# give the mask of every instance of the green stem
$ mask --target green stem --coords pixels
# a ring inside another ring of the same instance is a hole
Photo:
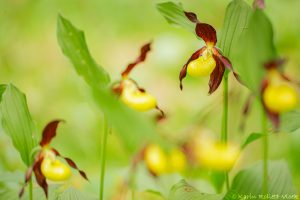
[[[101,163],[100,180],[100,190],[99,199],[102,200],[104,199],[104,188],[105,170],[106,156],[106,152],[107,138],[109,130],[108,128],[108,124],[105,116],[104,115],[103,126],[102,142],[101,149]]]
[[[263,138],[263,143],[262,141],[263,149],[263,179],[262,190],[264,194],[267,194],[268,192],[268,145],[268,135],[267,124],[267,120],[265,110],[262,104],[262,115],[261,122]]]
[[[29,200],[33,200],[33,184],[32,179],[31,177],[29,184]]]
[[[223,81],[223,110],[222,123],[221,140],[224,144],[227,144],[228,136],[228,73],[229,72],[225,71]],[[226,188],[228,192],[230,188],[229,177],[228,173],[226,170],[225,173],[225,178]]]

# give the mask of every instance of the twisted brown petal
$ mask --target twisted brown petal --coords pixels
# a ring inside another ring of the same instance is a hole
[[[243,108],[243,112],[242,115],[239,130],[240,128],[241,132],[243,132],[245,127],[246,120],[249,114],[249,112],[253,104],[254,96],[255,95],[250,94],[246,101],[246,102]]]
[[[40,142],[40,146],[42,146],[42,147],[50,143],[52,139],[56,136],[56,130],[59,123],[63,121],[64,120],[56,120],[54,121],[53,121],[47,124],[43,131],[43,133],[42,138]]]
[[[195,13],[191,12],[184,12],[186,17],[192,22],[195,23],[199,23],[201,22],[197,19],[197,15]]]
[[[36,180],[39,186],[42,187],[43,190],[45,194],[46,198],[48,198],[48,185],[46,181],[46,179],[41,170],[41,165],[43,160],[43,156],[41,159],[40,158],[34,167],[33,166],[34,175],[35,173]]]
[[[39,163],[39,161],[43,159],[43,157],[40,151],[39,153],[36,157],[32,165],[33,166],[30,166],[27,170],[25,174],[25,179],[24,184],[19,193],[19,197],[20,199],[23,195],[25,190],[25,188],[30,180],[32,176],[32,173],[34,169]]]
[[[211,94],[215,91],[216,91],[220,84],[221,84],[224,72],[225,72],[225,67],[223,63],[218,56],[214,55],[213,56],[216,62],[216,66],[213,72],[211,73],[209,83],[209,94]]]
[[[183,89],[182,80],[186,77],[187,71],[187,67],[190,62],[197,59],[197,58],[201,56],[204,51],[205,51],[207,47],[205,47],[207,46],[203,47],[192,54],[192,55],[189,59],[188,61],[183,67],[180,72],[179,78],[180,82],[180,87],[181,91]]]
[[[79,169],[74,161],[69,158],[65,157],[61,155],[60,154],[56,149],[52,148],[51,150],[57,155],[55,156],[58,156],[64,159],[65,159],[65,160],[68,164],[68,165],[78,171],[81,176],[88,181],[89,181],[85,172]]]
[[[282,65],[286,63],[286,59],[280,58],[276,59],[270,61],[266,63],[265,64],[264,66],[266,70],[279,69]]]
[[[266,113],[269,119],[272,123],[275,130],[276,131],[278,131],[280,126],[280,118],[279,113],[275,113],[269,110],[266,106],[262,98],[261,100],[263,105]],[[269,81],[266,79],[265,78],[262,82],[261,87],[261,98],[263,95],[265,90],[269,84]]]
[[[215,45],[217,42],[217,36],[216,31],[211,25],[204,23],[197,23],[196,26],[195,30],[197,35],[205,41],[206,45],[211,46],[215,46]]]
[[[146,44],[141,48],[139,57],[132,63],[130,63],[127,67],[122,73],[122,77],[126,77],[136,65],[144,61],[145,61],[147,54],[151,49],[151,42],[150,42]]]

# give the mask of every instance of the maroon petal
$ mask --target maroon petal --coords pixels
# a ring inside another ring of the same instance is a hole
[[[151,42],[146,44],[141,48],[139,57],[132,63],[130,63],[127,67],[122,73],[122,77],[126,77],[136,65],[144,61],[145,61],[147,54],[151,49],[150,46],[151,46]]]
[[[186,17],[192,22],[195,23],[199,23],[201,22],[197,19],[197,15],[195,13],[191,12],[184,12]]]
[[[58,156],[64,159],[65,159],[69,166],[73,168],[78,171],[81,176],[88,181],[89,181],[85,172],[79,169],[74,161],[69,158],[65,157],[61,155],[60,154],[56,149],[52,148],[51,150]]]
[[[272,123],[275,130],[276,131],[278,131],[280,126],[280,118],[279,113],[275,113],[269,110],[266,106],[262,98],[261,100],[263,105],[266,113],[269,119]],[[269,81],[266,79],[264,79],[261,86],[261,98],[263,95],[265,90],[269,84]]]
[[[280,125],[280,118],[279,113],[275,113],[270,111],[265,107],[266,112],[269,119],[271,121],[276,132],[278,132]]]
[[[238,73],[235,72],[233,68],[230,60],[226,57],[222,55],[221,51],[217,48],[215,48],[217,47],[213,48],[213,53],[218,56],[223,63],[226,68],[233,72],[234,75],[237,81],[240,81],[238,82],[244,85],[241,80],[238,74]]]
[[[217,36],[216,31],[211,25],[204,23],[197,23],[195,30],[197,35],[205,41],[206,45],[211,46],[215,46],[215,45],[217,42]]]
[[[47,124],[48,125],[44,128],[41,143],[40,141],[40,146],[42,146],[42,147],[50,143],[52,139],[56,136],[56,130],[59,123],[63,121],[64,120],[56,120],[54,121],[53,121]]]
[[[245,105],[244,106],[242,115],[240,125],[240,129],[242,133],[244,130],[245,125],[247,117],[248,117],[249,113],[249,111],[250,111],[253,104],[254,96],[255,95],[250,94],[246,101]]]
[[[254,0],[253,4],[253,8],[254,8],[257,9],[255,8],[260,9],[264,9],[265,8],[265,4],[264,0]]]
[[[48,198],[48,185],[46,181],[46,179],[41,170],[41,166],[43,159],[43,158],[39,160],[38,161],[34,167],[33,169],[36,179],[36,180],[38,184],[43,190],[45,194],[46,198]]]
[[[163,110],[158,106],[156,106],[156,108],[160,113],[156,118],[157,121],[160,121],[166,118],[166,116]]]
[[[272,60],[268,62],[264,65],[264,66],[266,70],[278,69],[279,71],[279,69],[282,65],[286,63],[286,59],[280,58]]]
[[[223,63],[219,58],[218,56],[214,55],[213,56],[216,62],[216,66],[214,70],[210,76],[209,85],[209,94],[211,94],[215,91],[216,91],[220,84],[221,84],[224,72],[225,72],[225,67]]]
[[[30,180],[32,176],[32,173],[34,169],[39,163],[39,161],[43,159],[43,157],[41,153],[41,151],[36,157],[32,165],[33,166],[30,166],[27,170],[25,174],[25,179],[24,184],[19,193],[19,197],[20,199],[23,195],[25,190],[25,188]]]
[[[180,82],[180,87],[181,91],[183,89],[182,80],[186,77],[187,71],[187,67],[190,62],[197,59],[198,58],[199,58],[206,49],[208,47],[204,46],[206,47],[203,47],[192,54],[192,55],[189,59],[188,61],[183,67],[180,72],[179,78]]]

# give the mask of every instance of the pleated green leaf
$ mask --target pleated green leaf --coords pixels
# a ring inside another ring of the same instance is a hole
[[[31,155],[31,150],[37,146],[36,133],[36,128],[29,111],[27,104],[25,95],[19,91],[16,87],[11,84],[6,87],[6,88],[2,95],[2,99],[0,104],[1,120],[2,127],[5,133],[11,137],[14,147],[18,150],[22,159],[24,163],[29,166],[32,160]]]
[[[238,41],[238,45],[234,45],[236,46],[231,51],[232,55],[231,58],[234,68],[240,76],[242,81],[248,88],[254,92],[259,95],[260,93],[262,81],[265,75],[264,64],[275,58],[276,54],[275,48],[273,42],[273,30],[272,25],[270,21],[263,11],[257,9],[253,13],[250,18],[248,27],[243,33],[241,37]]]
[[[221,49],[223,53],[226,57],[231,58],[232,54],[232,50],[238,45],[241,35],[247,30],[249,22],[250,17],[253,12],[253,11],[249,4],[247,3],[243,0],[234,0],[230,2],[230,3],[227,7],[224,20],[223,28],[217,45]]]
[[[294,111],[286,113],[285,113],[280,116],[280,130],[281,132],[290,133],[295,131],[300,128],[300,112],[298,111]]]
[[[263,169],[262,160],[252,167],[244,170],[238,173],[234,179],[230,191],[226,195],[224,199],[226,200],[239,199],[244,199],[241,197],[245,197],[245,195],[251,195],[254,197],[251,199],[267,199],[258,195],[262,195]],[[268,161],[268,195],[276,195],[280,196],[276,199],[294,199],[290,196],[298,194],[297,193],[293,185],[291,175],[288,168],[286,162],[281,160],[282,161]],[[290,198],[284,198],[287,194]]]
[[[146,142],[158,142],[159,137],[155,129],[154,123],[139,113],[130,109],[118,100],[109,87],[99,87],[102,80],[100,77],[106,77],[106,75],[97,75],[103,73],[103,68],[100,68],[93,60],[88,52],[88,48],[84,40],[83,32],[74,27],[70,22],[59,15],[57,26],[57,33],[58,41],[63,52],[72,62],[78,74],[83,77],[91,89],[94,97],[97,104],[103,112],[108,121],[119,135],[126,146],[130,150],[135,150]],[[78,52],[81,52],[79,60],[78,58]],[[107,84],[106,80],[105,84]]]
[[[251,133],[246,139],[244,143],[241,145],[241,149],[243,149],[250,144],[255,141],[261,138],[263,135],[262,133]]]
[[[107,72],[100,66],[96,62],[92,57],[88,49],[83,31],[77,29],[68,21],[59,15],[57,27],[58,26],[57,32],[58,30],[58,41],[64,54],[67,55],[75,68],[78,74],[82,76],[88,84],[97,86],[101,86],[105,87],[110,82],[110,78]]]
[[[217,194],[206,194],[199,191],[190,185],[184,180],[183,180],[178,183],[174,185],[171,189],[170,194],[168,200],[219,200],[223,199],[223,195]]]
[[[195,24],[194,24],[188,20],[184,13],[184,12],[183,8],[181,4],[177,4],[173,2],[166,2],[158,4],[157,5],[156,7],[157,9],[167,21],[168,23],[182,27],[195,34]]]

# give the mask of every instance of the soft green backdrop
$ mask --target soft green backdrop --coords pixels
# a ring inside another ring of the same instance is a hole
[[[185,30],[170,26],[158,12],[155,8],[155,4],[164,1],[137,0],[0,0],[0,83],[13,83],[26,94],[30,110],[40,131],[48,121],[57,118],[65,119],[67,123],[60,126],[58,135],[53,143],[62,153],[73,158],[81,168],[85,169],[91,178],[91,184],[85,184],[78,176],[74,182],[80,187],[85,187],[96,195],[97,189],[100,143],[100,133],[102,129],[101,114],[96,108],[84,82],[76,75],[69,62],[61,52],[56,39],[56,23],[58,12],[69,19],[79,28],[85,31],[87,41],[93,56],[112,76],[115,80],[120,77],[119,73],[127,64],[135,59],[142,44],[153,40],[153,50],[149,55],[146,63],[138,67],[132,75],[137,81],[151,93],[158,98],[159,105],[168,114],[168,119],[158,126],[161,133],[176,141],[180,140],[186,136],[190,130],[197,126],[211,128],[217,136],[220,130],[221,88],[211,96],[207,95],[207,79],[185,79],[184,92],[179,91],[178,73],[181,67],[192,53],[203,44],[190,33]],[[298,78],[300,62],[299,52],[300,48],[300,25],[299,0],[268,0],[266,11],[274,26],[275,32],[275,43],[280,55],[289,58],[286,69],[293,77]],[[238,85],[232,77],[230,83],[230,93],[229,134],[232,141],[239,142],[251,132],[259,131],[258,112],[253,109],[245,133],[240,133],[238,129],[241,110],[248,93],[246,89]],[[300,189],[300,131],[288,135],[284,134],[271,136],[271,158],[283,158],[288,159],[296,185]],[[125,176],[127,165],[131,157],[124,149],[121,142],[115,135],[109,135],[109,145],[107,185],[111,194],[115,184]],[[192,0],[183,2],[185,9],[196,12],[201,20],[214,25],[217,30],[221,31],[225,10],[229,0]],[[18,154],[13,148],[9,138],[1,132],[0,137],[0,170],[21,170],[25,169]],[[247,148],[233,173],[237,170],[256,160],[260,159],[260,143],[256,142]]]

